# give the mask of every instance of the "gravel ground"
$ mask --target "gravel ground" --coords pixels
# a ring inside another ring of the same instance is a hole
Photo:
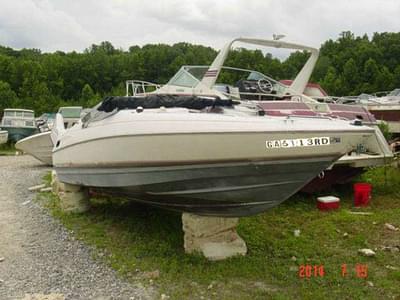
[[[28,187],[41,183],[41,178],[49,169],[42,166],[35,160],[28,156],[0,156],[0,299],[22,299],[27,294],[61,294],[67,299],[147,299],[152,298],[153,293],[139,284],[130,284],[117,277],[114,271],[103,264],[92,259],[90,249],[79,241],[74,240],[67,230],[49,215],[37,204],[33,200],[35,193],[28,191]]]

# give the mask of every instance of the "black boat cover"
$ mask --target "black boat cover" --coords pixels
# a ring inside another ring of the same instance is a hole
[[[218,106],[231,107],[237,103],[229,99],[230,100],[223,100],[218,97],[214,98],[205,98],[194,96],[182,96],[164,95],[154,94],[143,97],[121,96],[113,96],[105,97],[100,105],[97,109],[99,111],[110,112],[116,109],[118,110],[127,109],[135,109],[139,107],[145,108],[154,108],[167,107],[165,108],[178,107],[200,110],[210,106],[213,107]]]

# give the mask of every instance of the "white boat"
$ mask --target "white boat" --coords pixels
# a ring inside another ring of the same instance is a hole
[[[160,95],[151,95],[146,97],[108,97],[77,125],[68,130],[64,130],[62,116],[58,114],[52,134],[55,142],[53,153],[53,163],[60,181],[89,187],[100,192],[125,197],[159,207],[205,215],[222,216],[243,216],[257,214],[284,201],[343,155],[350,152],[366,139],[375,134],[374,129],[347,121],[319,117],[313,118],[284,118],[264,117],[261,109],[236,104],[230,99]]]
[[[52,154],[53,144],[51,138],[51,131],[47,131],[45,132],[41,132],[37,134],[30,136],[19,141],[15,145],[16,149],[20,150],[27,154],[32,156],[40,161],[45,164],[51,166],[52,164]]]
[[[2,130],[8,131],[8,139],[14,142],[16,142],[24,138],[33,134],[37,129],[35,125],[34,114],[33,110],[21,109],[4,109],[4,114],[0,126]]]
[[[6,143],[7,143],[8,139],[8,132],[5,130],[0,130],[0,145]]]
[[[21,140],[16,143],[15,147],[20,150],[34,157],[40,161],[47,165],[52,165],[52,150],[54,146],[51,137],[51,129],[28,137]],[[60,107],[58,111],[63,117],[63,125],[65,129],[68,129],[79,122],[81,115],[82,111],[82,107],[74,107]],[[53,128],[53,119],[51,119],[51,127],[47,124],[42,124],[41,128]]]

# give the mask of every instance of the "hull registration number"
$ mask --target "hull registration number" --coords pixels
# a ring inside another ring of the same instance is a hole
[[[267,140],[266,143],[266,147],[267,149],[276,148],[283,148],[304,147],[325,146],[330,145],[331,141],[330,142],[330,137],[312,137],[310,138],[289,139],[273,140]]]

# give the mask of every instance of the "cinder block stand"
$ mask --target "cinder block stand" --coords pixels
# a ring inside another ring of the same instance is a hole
[[[208,260],[221,260],[238,255],[245,255],[247,252],[247,248],[246,244],[236,231],[239,220],[238,218],[227,218],[202,216],[186,213],[182,213],[182,219],[184,234],[184,247],[186,252],[189,253],[198,252],[204,255]]]
[[[88,189],[82,186],[63,183],[58,180],[56,172],[53,169],[52,174],[52,181],[51,179],[52,192],[60,198],[61,209],[66,212],[77,213],[81,213],[87,211],[90,207],[90,203],[89,198]]]

